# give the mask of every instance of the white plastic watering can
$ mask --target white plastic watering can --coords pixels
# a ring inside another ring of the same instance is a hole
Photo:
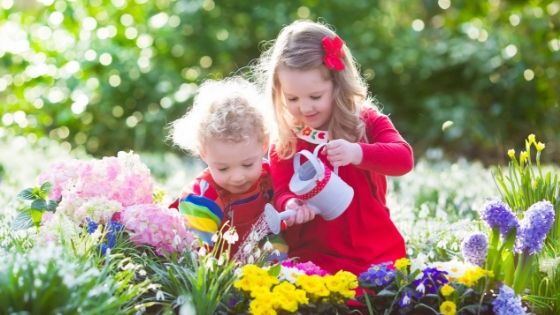
[[[316,214],[321,216],[326,220],[332,220],[338,217],[347,209],[353,198],[354,192],[352,188],[338,176],[338,168],[332,171],[319,159],[318,155],[320,151],[326,144],[320,144],[314,149],[313,153],[307,150],[303,150],[295,154],[293,160],[294,174],[291,179],[289,185],[289,189],[308,205],[315,210]],[[306,162],[302,164],[301,159],[302,155],[307,158]]]
[[[327,144],[320,144],[314,149],[313,153],[307,150],[303,150],[295,154],[293,159],[294,173],[289,184],[289,189],[314,210],[315,214],[320,216],[327,220],[333,220],[340,216],[347,209],[353,198],[354,190],[337,175],[338,167],[333,173],[318,157],[319,151]],[[271,232],[277,234],[286,228],[284,220],[296,214],[294,210],[288,209],[283,212],[277,212],[272,205],[266,204],[264,212],[264,218]],[[307,157],[307,161],[301,165],[301,156]]]

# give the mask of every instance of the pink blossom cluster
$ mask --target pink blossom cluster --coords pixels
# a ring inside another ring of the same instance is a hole
[[[53,186],[49,198],[56,200],[61,200],[57,210],[62,212],[79,224],[85,222],[86,216],[97,222],[106,223],[113,213],[121,210],[126,207],[137,204],[151,203],[154,187],[154,183],[149,170],[141,161],[138,155],[131,152],[119,152],[117,157],[106,157],[100,160],[74,160],[57,162],[46,172],[38,177],[39,184],[49,181]]]
[[[291,260],[286,260],[282,262],[282,266],[284,267],[293,268],[297,269],[307,275],[316,275],[323,276],[327,275],[327,272],[312,262],[310,261],[305,262],[301,263],[297,263]]]
[[[130,239],[137,245],[149,245],[155,247],[157,254],[161,255],[176,252],[181,252],[192,245],[195,240],[195,236],[187,230],[184,223],[184,218],[176,210],[166,208],[153,204],[138,204],[126,208],[122,214],[122,219],[123,223],[130,234]]]

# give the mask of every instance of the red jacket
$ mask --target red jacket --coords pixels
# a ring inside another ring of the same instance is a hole
[[[174,201],[169,207],[178,209],[180,201],[191,193],[197,196],[203,196],[214,201],[224,214],[222,224],[227,220],[230,224],[234,226],[239,237],[239,241],[232,246],[232,253],[235,253],[240,245],[248,234],[252,226],[260,218],[266,203],[271,202],[273,193],[268,162],[263,161],[262,172],[259,179],[247,192],[240,194],[233,194],[217,185],[213,179],[208,169],[206,169],[198,176],[194,180],[183,192],[180,198]],[[207,190],[202,193],[201,184],[204,180],[208,185]],[[209,242],[211,235],[206,237],[205,241]]]
[[[397,260],[406,255],[404,239],[391,220],[385,197],[387,189],[386,176],[399,176],[407,173],[413,169],[413,150],[397,131],[388,117],[372,109],[365,109],[361,116],[366,126],[367,142],[359,142],[364,154],[361,165],[349,165],[339,168],[338,175],[354,189],[354,197],[348,209],[339,217],[331,221],[326,221],[319,216],[307,223],[290,227],[286,230],[285,239],[289,247],[289,257],[298,257],[302,261],[312,261],[330,273],[334,273],[341,269],[358,274],[367,270],[371,264]],[[288,188],[289,182],[294,172],[292,159],[283,160],[279,158],[273,145],[270,154],[271,173],[275,190],[275,207],[283,210],[288,199],[296,197]],[[298,138],[295,151],[306,150],[313,151],[316,145]],[[332,169],[325,155],[320,155],[323,162]]]

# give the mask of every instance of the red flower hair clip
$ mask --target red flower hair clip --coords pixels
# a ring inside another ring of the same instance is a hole
[[[334,38],[330,38],[327,34],[322,40],[322,43],[325,53],[323,60],[328,69],[339,71],[344,70],[345,66],[343,59],[345,56],[344,52],[342,48],[344,44],[340,37],[335,35]]]

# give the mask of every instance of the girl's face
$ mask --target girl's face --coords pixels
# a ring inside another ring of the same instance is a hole
[[[295,118],[296,122],[300,122],[313,128],[327,131],[333,108],[333,81],[325,78],[320,68],[308,70],[297,70],[280,67],[278,71],[278,78],[280,85],[280,90],[288,111]]]
[[[208,166],[210,172],[214,180],[218,185],[231,193],[243,193],[248,191],[255,182],[259,179],[262,169],[262,159],[266,151],[266,145],[258,142],[256,135],[242,142],[237,143],[229,141],[214,139],[208,140],[201,152],[201,158]]]

